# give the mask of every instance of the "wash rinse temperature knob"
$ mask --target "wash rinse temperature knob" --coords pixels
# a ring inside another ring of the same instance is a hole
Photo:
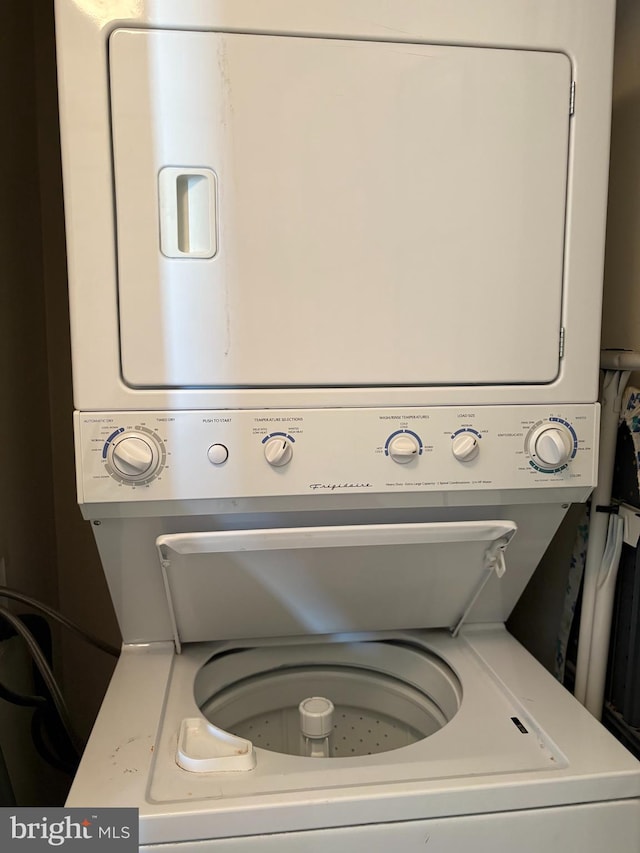
[[[417,458],[420,454],[422,449],[419,437],[414,433],[408,430],[404,430],[391,435],[387,441],[385,450],[388,456],[395,462],[399,464],[406,464]]]

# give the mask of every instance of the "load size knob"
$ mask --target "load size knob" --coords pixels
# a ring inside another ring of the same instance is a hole
[[[574,448],[574,438],[569,429],[563,424],[557,424],[545,423],[533,430],[527,440],[527,449],[534,463],[543,470],[552,471],[566,465],[571,458]]]
[[[406,464],[410,462],[418,456],[420,452],[420,446],[419,442],[415,436],[409,433],[400,433],[389,440],[388,449],[388,453],[395,463]]]
[[[451,449],[454,456],[458,461],[465,462],[471,461],[477,457],[479,452],[479,441],[477,436],[470,432],[461,432],[453,438]]]
[[[269,439],[264,446],[264,455],[267,462],[273,467],[281,467],[286,465],[291,461],[293,454],[293,450],[291,442],[286,437],[276,436]]]

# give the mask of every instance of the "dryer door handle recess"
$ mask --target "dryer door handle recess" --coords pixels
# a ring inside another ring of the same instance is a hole
[[[160,170],[158,179],[160,232],[160,247],[163,255],[170,258],[193,258],[210,259],[217,253],[216,215],[216,174],[210,169],[202,169],[178,167],[166,167]]]

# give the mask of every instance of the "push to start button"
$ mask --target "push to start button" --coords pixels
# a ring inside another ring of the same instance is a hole
[[[217,443],[210,446],[207,452],[207,456],[211,464],[218,466],[224,464],[227,460],[229,456],[228,448],[222,444]]]

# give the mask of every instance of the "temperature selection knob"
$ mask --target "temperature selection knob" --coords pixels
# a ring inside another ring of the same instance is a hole
[[[458,461],[465,462],[471,461],[477,457],[479,452],[479,438],[471,432],[461,432],[453,438],[451,447],[453,455]]]
[[[106,449],[106,460],[108,469],[112,476],[124,482],[130,483],[147,482],[156,475],[164,457],[163,449],[153,433],[147,432],[128,431],[124,430],[111,437]]]
[[[533,430],[527,438],[527,449],[531,456],[534,463],[544,470],[553,470],[565,466],[571,458],[574,448],[574,436],[568,427],[563,424],[546,422]]]
[[[280,436],[276,436],[267,440],[264,446],[264,453],[266,461],[273,467],[281,467],[286,465],[291,461],[293,454],[293,448],[290,440],[285,437]]]
[[[418,456],[420,451],[420,444],[417,438],[413,435],[409,433],[402,433],[392,437],[388,444],[388,453],[394,462],[401,464],[408,463]]]

